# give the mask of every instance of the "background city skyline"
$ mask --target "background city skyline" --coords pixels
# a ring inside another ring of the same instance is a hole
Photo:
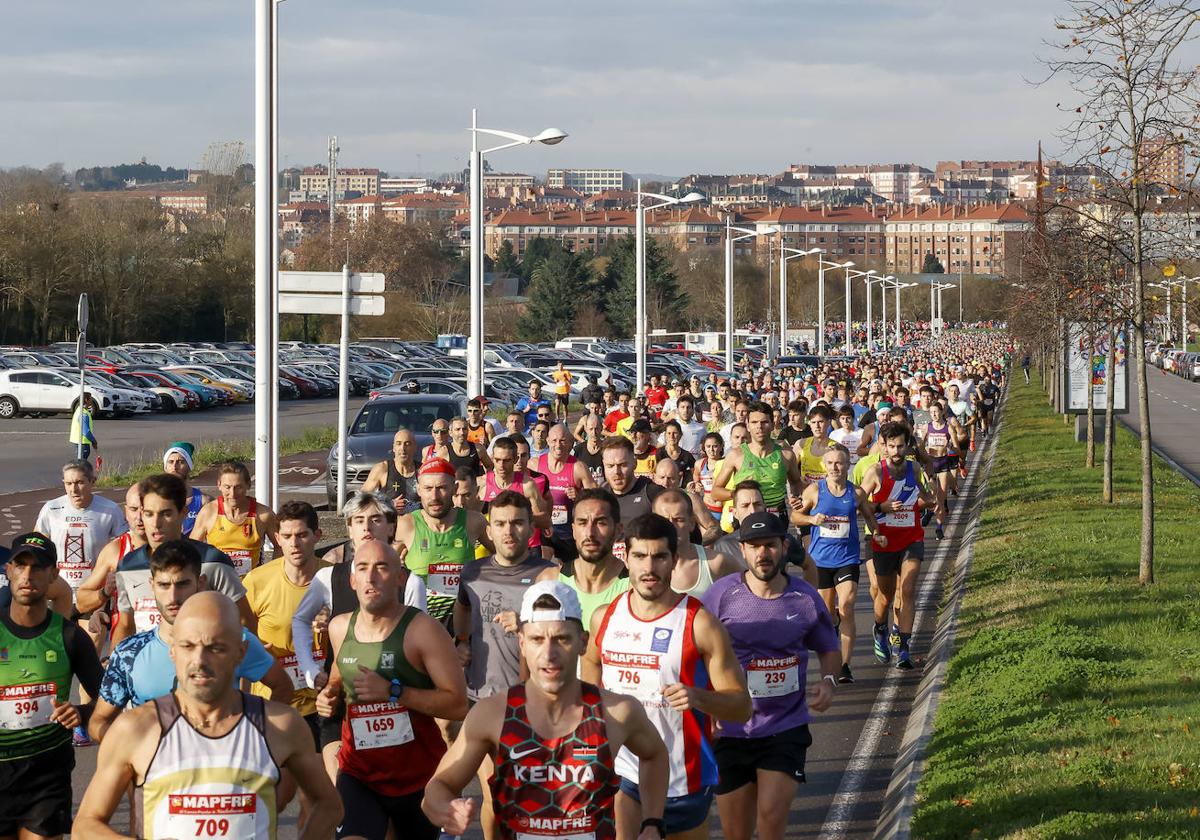
[[[480,107],[480,125],[533,133],[552,125],[572,135],[559,147],[511,150],[491,161],[496,168],[542,174],[549,167],[612,166],[639,173],[780,171],[790,163],[915,162],[931,167],[939,160],[1032,158],[1039,138],[1055,156],[1056,103],[1070,96],[1060,85],[1032,86],[1043,70],[1036,60],[1062,1],[1016,0],[1007,4],[872,1],[825,5],[807,0],[760,0],[737,8],[710,0],[663,0],[652,7],[625,1],[581,8],[535,0],[505,10],[474,0],[418,13],[378,0],[355,0],[332,7],[305,0],[288,0],[280,6],[280,152],[283,165],[302,166],[324,160],[328,135],[339,136],[342,166],[378,166],[390,171],[448,172],[466,166],[470,108]],[[101,7],[54,0],[8,11],[10,38],[0,64],[9,83],[0,98],[0,166],[63,164],[68,168],[138,161],[196,167],[211,141],[242,140],[253,149],[253,12],[244,0],[183,0],[169,5],[116,0]]]

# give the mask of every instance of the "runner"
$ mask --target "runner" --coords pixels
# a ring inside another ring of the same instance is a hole
[[[628,438],[615,435],[604,442],[602,452],[606,485],[618,501],[620,508],[619,522],[629,522],[641,515],[651,512],[652,502],[661,489],[645,476],[635,476],[635,466],[634,445]],[[613,548],[617,560],[625,561],[625,540],[618,538]]]
[[[812,435],[798,444],[797,454],[805,483],[815,482],[825,477],[823,456],[831,444],[829,434],[833,417],[832,409],[828,405],[817,404],[810,409],[807,420]]]
[[[663,829],[666,837],[708,838],[708,816],[718,775],[708,734],[712,719],[746,722],[753,711],[743,675],[723,627],[695,598],[672,591],[670,584],[678,549],[675,527],[659,515],[649,514],[633,520],[625,529],[631,590],[615,599],[604,612],[593,615],[591,640],[582,668],[583,679],[638,698],[667,747],[670,769]],[[638,798],[638,760],[626,749],[617,754],[616,769],[622,778],[616,806],[618,834],[632,838],[643,817]]]
[[[944,404],[936,400],[928,406],[930,420],[917,426],[916,432],[925,452],[929,456],[934,488],[939,506],[944,510],[947,506],[947,497],[957,470],[957,441],[965,435],[955,418],[947,419]],[[944,539],[944,515],[939,513],[934,535],[938,541]]]
[[[416,443],[413,433],[407,429],[398,429],[394,435],[392,447],[392,457],[378,463],[372,468],[361,489],[365,494],[381,491],[392,501],[398,513],[406,514],[420,506],[416,486],[417,465],[415,461]]]
[[[484,409],[488,402],[485,397],[475,397],[467,402],[466,440],[486,451],[493,437],[492,430],[484,415]]]
[[[430,427],[430,432],[432,436],[432,443],[424,448],[421,452],[419,462],[423,463],[434,458],[448,459],[450,438],[450,422],[443,418],[437,418]]]
[[[671,587],[675,592],[699,598],[709,589],[715,580],[744,568],[735,560],[692,541],[692,535],[697,526],[697,519],[694,502],[688,494],[678,489],[670,489],[659,494],[653,504],[653,512],[668,520],[676,529],[678,541],[677,561],[671,577]]]
[[[165,542],[182,539],[182,528],[187,500],[186,488],[182,480],[172,475],[160,474],[145,478],[137,485],[142,499],[142,520],[146,535],[146,544],[126,554],[118,563],[116,571],[117,602],[119,614],[110,642],[115,646],[126,637],[154,628],[161,619],[150,574],[151,554]],[[245,590],[230,559],[211,545],[187,538],[202,558],[202,569],[208,588],[226,595],[236,603],[245,625],[253,631],[257,621],[245,600]]]
[[[702,493],[706,508],[716,523],[720,521],[724,504],[712,498],[713,483],[724,456],[724,442],[720,435],[712,431],[704,436],[702,444],[702,455],[693,470],[694,483]]]
[[[912,669],[910,641],[915,614],[916,585],[924,552],[924,531],[919,522],[919,508],[923,505],[941,510],[934,493],[925,486],[921,467],[906,458],[913,445],[912,434],[906,425],[892,421],[883,427],[879,433],[886,452],[884,459],[869,470],[861,486],[878,512],[872,548],[872,559],[878,591],[874,600],[874,650],[876,658],[885,665],[890,661],[893,646],[897,647],[896,668]],[[892,632],[896,639],[889,638],[887,623],[892,601],[897,618]]]
[[[732,494],[727,485],[749,479],[758,481],[767,509],[779,515],[786,513],[788,491],[799,496],[804,481],[796,454],[790,449],[778,445],[771,437],[773,418],[770,408],[761,402],[755,402],[747,408],[750,441],[728,452],[713,483],[711,494],[714,499],[722,502],[732,499]]]
[[[555,383],[554,389],[555,397],[553,408],[554,423],[566,423],[568,418],[568,412],[570,393],[573,376],[571,372],[565,369],[563,361],[559,360],[551,373],[551,377]]]
[[[869,446],[864,441],[864,431],[857,427],[854,408],[848,403],[838,409],[836,416],[837,427],[829,434],[829,438],[847,449],[850,466],[854,466],[862,455],[867,453]]]
[[[129,529],[120,506],[108,499],[94,493],[95,471],[91,463],[85,460],[71,460],[64,465],[62,471],[63,495],[44,504],[39,513],[34,528],[36,532],[49,536],[55,545],[59,574],[74,592],[90,574],[102,549],[112,540]]]
[[[551,428],[548,438],[549,451],[538,459],[536,467],[539,472],[547,476],[551,503],[551,527],[549,542],[555,557],[562,561],[573,559],[577,550],[571,536],[571,514],[575,498],[581,490],[596,486],[586,466],[578,461],[570,454],[572,439],[565,424],[558,423]]]
[[[952,382],[946,385],[946,402],[951,414],[961,428],[966,431],[968,439],[966,445],[971,452],[975,450],[975,436],[977,425],[977,416],[974,406],[967,400],[960,398],[960,386]],[[967,460],[966,455],[962,453],[963,444],[959,443],[960,455],[958,462],[959,477],[965,478],[968,473]]]
[[[702,444],[706,434],[706,426],[696,415],[696,399],[693,395],[686,393],[678,398],[676,405],[676,415],[675,419],[679,424],[681,435],[678,446],[691,454],[693,458],[698,457],[702,454]]]
[[[614,545],[621,533],[621,508],[618,500],[608,489],[594,488],[581,491],[577,497],[572,519],[572,535],[577,548],[577,556],[573,562],[564,563],[560,573],[560,580],[575,592],[581,604],[585,625],[590,627],[593,614],[605,608],[617,597],[628,590],[630,585],[627,570],[621,560],[614,556]]]
[[[277,516],[280,557],[252,571],[244,580],[247,591],[247,600],[258,621],[257,635],[285,672],[292,693],[290,704],[303,718],[311,731],[314,750],[320,750],[320,726],[315,704],[316,691],[308,686],[295,653],[291,620],[317,572],[329,565],[316,558],[315,549],[321,537],[317,512],[308,502],[292,501],[283,504]],[[278,807],[282,811],[295,795],[295,781],[285,772],[278,791]],[[256,683],[250,688],[253,695],[281,700],[266,683]],[[314,639],[309,648],[318,665],[324,663],[325,655],[322,639]],[[311,803],[301,796],[299,825],[302,829],[308,819]]]
[[[649,420],[643,417],[633,422],[628,428],[628,435],[633,442],[635,466],[634,472],[635,476],[653,477],[660,456],[659,451],[653,444],[653,430]]]
[[[127,638],[115,646],[109,658],[100,690],[100,699],[89,725],[89,734],[94,740],[101,741],[120,712],[128,706],[136,707],[172,692],[174,673],[169,655],[178,614],[185,601],[206,588],[202,559],[195,542],[184,538],[167,541],[156,547],[151,556],[149,576],[159,621],[154,627]],[[264,684],[263,694],[283,703],[289,702],[293,695],[292,685],[285,670],[272,656],[256,636],[243,628],[242,639],[246,652],[235,668],[237,678]]]
[[[419,809],[422,792],[447,748],[435,719],[462,720],[467,712],[466,684],[450,635],[430,617],[399,602],[406,573],[395,550],[380,542],[371,540],[356,550],[351,575],[359,607],[329,620],[329,635],[336,667],[318,697],[318,712],[329,718],[344,696],[346,707],[338,756],[337,790],[345,806],[345,817],[337,828],[337,837],[383,838],[390,824],[397,837],[434,840],[439,833]]]
[[[271,840],[276,837],[276,787],[283,769],[293,776],[313,807],[301,840],[326,840],[342,817],[342,806],[311,746],[311,735],[296,711],[286,706],[237,691],[234,672],[244,650],[237,611],[223,595],[202,592],[189,599],[178,613],[171,651],[177,690],[118,717],[102,745],[95,775],[86,790],[71,835],[85,839],[123,837],[108,827],[119,802],[131,782],[144,790],[142,823],[148,838],[220,837]]]
[[[446,449],[446,458],[457,469],[468,468],[476,476],[482,476],[486,470],[491,468],[492,464],[486,449],[467,439],[468,426],[466,420],[460,417],[454,417],[449,424],[449,433],[450,441]]]
[[[75,611],[71,589],[60,577],[55,576],[49,585],[47,593],[47,598],[50,608],[55,612],[67,619],[71,618]],[[10,554],[9,548],[0,545],[0,612],[6,611],[12,602],[12,592],[5,571]]]
[[[528,385],[528,395],[520,398],[515,406],[515,410],[523,415],[524,428],[520,431],[527,432],[539,418],[539,409],[544,409],[544,414],[548,417],[551,412],[551,402],[542,395],[542,383],[536,379],[531,379]]]
[[[465,834],[476,813],[475,802],[461,797],[461,792],[487,760],[496,757],[496,772],[490,781],[500,836],[507,840],[535,837],[563,837],[615,840],[617,833],[614,802],[619,784],[614,756],[628,754],[641,764],[638,794],[645,816],[637,833],[638,840],[660,840],[665,836],[663,811],[668,773],[668,757],[660,737],[637,702],[577,680],[576,669],[587,638],[582,623],[582,609],[572,591],[560,583],[544,580],[527,589],[520,607],[519,649],[530,678],[525,682],[477,703],[467,717],[460,736],[444,758],[426,788],[422,809],[431,821],[449,835]]]
[[[510,437],[497,438],[493,445],[493,469],[486,473],[479,489],[479,498],[486,504],[503,490],[510,489],[523,493],[532,503],[534,529],[530,537],[530,548],[542,549],[541,529],[551,526],[551,507],[547,496],[532,478],[518,468],[518,442]]]
[[[614,433],[633,440],[633,425],[643,419],[648,425],[650,421],[647,415],[646,405],[643,398],[635,395],[630,400],[628,406],[628,415],[618,421],[615,425]]]
[[[784,541],[787,535],[786,525],[771,513],[753,514],[741,523],[740,537],[749,570],[716,582],[704,597],[704,605],[729,632],[738,662],[744,668],[754,711],[746,723],[718,721],[714,751],[719,771],[718,810],[725,837],[731,840],[783,840],[790,807],[805,777],[806,752],[811,743],[809,711],[825,712],[833,700],[836,670],[839,662],[838,641],[829,614],[810,585],[787,574]],[[821,676],[810,702],[807,696],[808,649],[819,655]]]
[[[477,542],[490,548],[491,544],[486,532],[487,522],[481,513],[454,507],[451,501],[455,486],[455,471],[448,461],[436,459],[424,462],[419,469],[417,486],[422,508],[399,518],[394,541],[406,547],[405,566],[416,576],[426,582],[428,614],[435,619],[448,625],[458,593],[459,580],[466,564],[473,561]]]
[[[72,681],[77,677],[83,690],[93,697],[99,692],[101,672],[96,650],[83,629],[48,608],[47,599],[52,582],[58,577],[56,545],[47,534],[32,532],[16,537],[4,569],[11,601],[0,613],[0,780],[0,836],[16,838],[59,837],[70,830],[72,801],[72,772],[75,764],[72,731],[85,725],[92,704],[77,707],[70,702]]]
[[[573,455],[576,460],[584,465],[589,472],[594,486],[600,486],[604,480],[604,474],[602,450],[603,438],[603,420],[596,415],[589,415],[583,419],[584,440],[574,446]]]
[[[858,516],[866,523],[874,523],[874,513],[865,492],[847,481],[849,462],[847,450],[839,444],[833,444],[823,456],[826,477],[806,487],[802,495],[800,507],[791,513],[792,522],[812,527],[809,551],[818,573],[817,589],[830,615],[836,616],[835,625],[841,640],[841,665],[838,682],[854,683],[850,662],[856,636],[855,609],[862,560],[860,556]]]
[[[168,445],[163,456],[164,473],[176,475],[184,481],[188,490],[189,498],[184,526],[184,536],[190,536],[197,516],[204,505],[212,501],[210,497],[191,485],[189,481],[194,461],[194,445],[184,441],[177,441]]]
[[[657,456],[659,463],[665,460],[673,461],[678,468],[679,473],[683,476],[691,476],[696,464],[696,456],[688,449],[683,446],[683,433],[680,421],[673,419],[666,422],[663,427],[662,434],[663,445],[657,448]],[[699,424],[702,429],[704,424]]]
[[[239,575],[243,577],[261,563],[264,542],[269,539],[275,546],[277,526],[275,515],[270,509],[249,495],[251,480],[249,471],[245,464],[236,461],[221,464],[217,468],[219,497],[205,505],[196,519],[191,532],[193,539],[206,542],[225,553],[233,562]]]
[[[80,613],[93,613],[89,623],[89,634],[95,638],[110,631],[116,614],[115,604],[112,600],[116,593],[116,569],[119,562],[126,554],[147,543],[141,516],[141,498],[136,483],[127,490],[123,510],[128,530],[108,543],[101,551],[92,572],[75,593],[76,606]]]
[[[617,424],[630,416],[629,409],[631,398],[629,393],[623,391],[618,395],[616,407],[607,412],[604,419],[604,426],[605,432],[611,435],[617,433]]]
[[[489,534],[497,549],[494,554],[464,570],[454,611],[455,648],[466,671],[468,697],[472,702],[501,693],[520,682],[520,656],[517,634],[522,595],[537,581],[557,579],[558,565],[530,553],[528,539],[531,522],[531,507],[523,494],[504,490],[490,505]],[[497,837],[488,780],[494,768],[489,757],[480,767],[480,780],[484,792],[481,822],[487,840]]]

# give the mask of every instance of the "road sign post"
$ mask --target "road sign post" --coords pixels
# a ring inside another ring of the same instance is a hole
[[[79,335],[77,349],[77,363],[79,371],[80,381],[79,401],[78,405],[81,410],[86,411],[85,400],[86,334],[89,318],[89,304],[87,294],[81,292],[78,303],[77,316]],[[78,459],[83,459],[83,447],[82,420],[80,426],[80,439],[77,445],[77,455]],[[75,420],[72,416],[72,425]]]
[[[346,498],[347,425],[349,386],[349,315],[378,316],[384,314],[384,299],[378,294],[384,291],[384,275],[380,273],[357,274],[351,272],[347,263],[340,272],[312,272],[280,271],[279,276],[279,312],[295,314],[341,314],[339,357],[339,381],[337,467],[337,513],[342,511]]]

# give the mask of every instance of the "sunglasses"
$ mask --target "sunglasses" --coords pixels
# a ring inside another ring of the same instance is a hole
[[[446,434],[450,430],[443,428],[436,428],[432,430],[432,434]]]

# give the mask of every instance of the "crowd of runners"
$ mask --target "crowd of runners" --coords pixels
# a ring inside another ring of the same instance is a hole
[[[637,395],[587,388],[580,417],[531,382],[529,395],[505,418],[489,418],[485,399],[470,400],[466,416],[433,423],[433,444],[419,452],[413,430],[397,430],[391,455],[344,504],[347,540],[328,550],[313,506],[292,500],[273,510],[250,496],[251,474],[240,462],[217,467],[215,499],[191,484],[194,449],[182,440],[165,447],[161,471],[128,488],[121,505],[95,494],[92,463],[74,459],[61,468],[64,495],[48,503],[0,559],[0,837],[274,838],[279,813],[298,799],[300,837],[380,840],[461,835],[477,821],[487,839],[708,837],[713,808],[727,839],[781,838],[804,776],[812,713],[825,711],[854,676],[855,608],[864,565],[873,609],[873,659],[891,668],[912,669],[915,595],[929,524],[940,541],[973,452],[989,434],[1014,350],[997,331],[966,331],[911,343],[893,356],[827,361],[813,369],[763,368],[733,377],[649,382]],[[97,769],[77,810],[71,804],[76,749],[98,748]],[[114,813],[128,796],[131,824],[124,834],[112,827]],[[466,795],[477,776],[483,796]]]

